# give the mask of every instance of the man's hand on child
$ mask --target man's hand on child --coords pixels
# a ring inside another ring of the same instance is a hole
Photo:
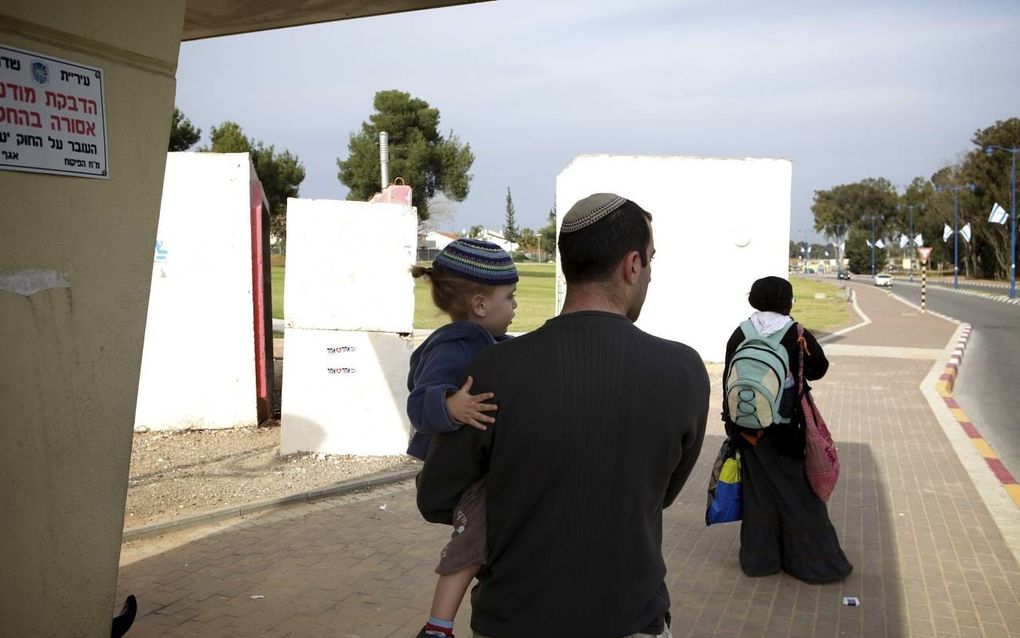
[[[453,422],[457,424],[470,426],[483,431],[487,429],[486,424],[491,424],[496,419],[484,413],[497,410],[497,405],[484,402],[495,397],[493,392],[487,392],[474,395],[470,395],[470,389],[473,383],[472,377],[468,376],[463,386],[456,392],[447,396],[445,400],[448,414]]]

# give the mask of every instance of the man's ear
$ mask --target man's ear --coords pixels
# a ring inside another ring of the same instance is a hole
[[[486,317],[487,311],[486,302],[488,302],[484,294],[476,294],[471,297],[470,306],[471,312],[476,316],[482,318]]]
[[[627,253],[624,257],[621,263],[621,270],[625,282],[631,285],[636,284],[639,279],[642,267],[641,256],[639,252],[635,250]]]

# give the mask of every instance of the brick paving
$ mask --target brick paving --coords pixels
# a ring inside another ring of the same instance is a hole
[[[867,286],[857,286],[859,304],[873,322],[831,340],[832,365],[827,377],[816,384],[816,398],[839,444],[843,475],[830,504],[831,516],[855,571],[844,583],[810,586],[783,575],[749,580],[738,569],[738,525],[704,527],[705,491],[710,465],[723,436],[721,423],[711,420],[701,460],[677,502],[664,515],[664,546],[676,636],[954,636],[1020,636],[1020,565],[919,388],[935,365],[941,367],[956,324],[914,310]],[[131,592],[139,598],[139,616],[128,636],[329,636],[377,638],[414,636],[428,611],[434,579],[432,569],[448,529],[423,523],[414,506],[413,482],[407,481],[364,493],[296,506],[239,521],[125,544],[118,586],[118,601]],[[470,603],[466,600],[455,627],[459,636],[469,636]],[[843,606],[843,596],[859,597],[861,607]],[[712,394],[717,405],[720,389],[716,377]]]

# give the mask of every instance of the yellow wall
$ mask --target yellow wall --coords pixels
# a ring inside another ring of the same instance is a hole
[[[66,275],[71,287],[48,290],[27,297],[0,289],[0,415],[4,437],[0,450],[0,636],[108,636],[113,610],[139,368],[156,229],[185,0],[37,0],[33,2],[4,2],[0,10],[0,43],[104,69],[110,180],[100,180],[0,171],[0,276],[29,269],[50,269]]]

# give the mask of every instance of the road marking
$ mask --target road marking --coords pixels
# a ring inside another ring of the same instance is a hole
[[[970,325],[961,324],[949,344],[956,342],[962,345],[955,347],[948,345],[940,358],[956,364],[955,369],[936,361],[919,388],[926,399],[935,418],[954,450],[967,475],[973,483],[1015,559],[1020,562],[1020,485],[1001,482],[986,458],[977,453],[973,441],[982,437],[970,419],[961,422],[951,412],[952,408],[960,408],[952,396],[952,387],[966,341],[970,331]]]
[[[972,438],[972,443],[979,453],[986,459],[995,459],[996,455],[995,453],[983,438]]]
[[[973,446],[985,461],[989,469],[1006,491],[1016,507],[1020,510],[1020,491],[1016,480],[998,457],[994,450],[983,437],[973,423],[953,397],[953,391],[964,352],[972,330],[970,324],[964,324],[958,343],[935,384],[936,390],[955,420],[968,437]]]

